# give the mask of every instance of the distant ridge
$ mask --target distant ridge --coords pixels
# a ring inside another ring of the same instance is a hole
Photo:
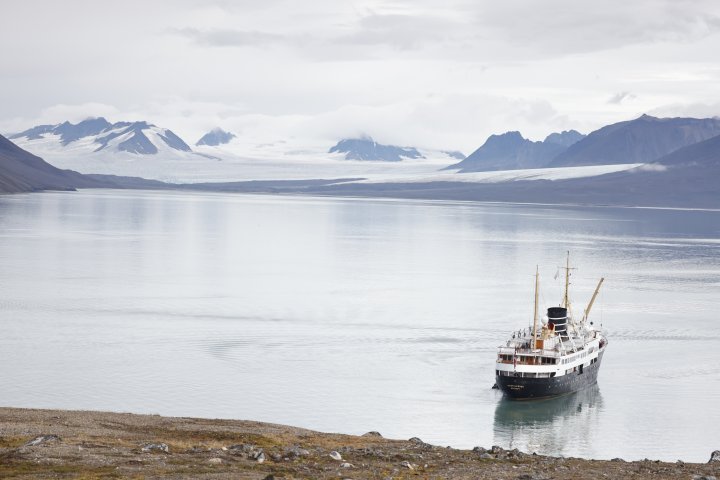
[[[545,138],[544,143],[551,143],[560,145],[566,147],[568,147],[582,140],[586,136],[574,130],[568,130],[557,133],[551,133]]]
[[[649,166],[655,165],[660,165],[670,168],[675,168],[682,167],[692,169],[718,169],[708,180],[720,185],[720,150],[720,134],[704,141],[692,144],[677,150],[660,158]]]
[[[418,150],[412,147],[402,147],[391,145],[385,145],[377,143],[370,137],[361,137],[363,138],[345,139],[339,141],[336,145],[329,149],[329,153],[344,153],[346,160],[380,161],[393,162],[401,161],[408,158],[413,159],[423,157]]]
[[[643,115],[636,119],[608,125],[593,132],[561,153],[549,165],[553,167],[639,163],[648,163],[683,147],[720,135],[720,119],[716,118],[699,119],[691,118],[659,118]]]
[[[524,138],[517,130],[497,135],[491,135],[484,144],[462,161],[445,169],[459,169],[459,173],[500,170],[507,170],[541,168],[547,166],[555,157],[569,146],[585,137],[577,131],[572,130],[549,135],[543,142],[534,142]]]
[[[196,142],[195,146],[217,146],[229,143],[233,138],[236,138],[236,135],[230,132],[225,131],[218,127],[210,131],[205,134]]]

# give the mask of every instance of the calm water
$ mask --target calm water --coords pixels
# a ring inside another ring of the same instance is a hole
[[[9,406],[91,409],[263,420],[349,434],[377,430],[387,437],[419,437],[431,443],[461,447],[498,445],[543,453],[588,457],[704,461],[719,447],[720,403],[720,212],[463,204],[454,203],[141,192],[86,191],[0,197],[0,383],[0,404]],[[495,349],[510,332],[531,322],[534,267],[540,265],[543,306],[560,302],[561,280],[552,279],[568,249],[576,265],[572,293],[578,309],[585,306],[600,275],[607,278],[593,316],[611,338],[596,387],[552,401],[508,402],[492,389]]]

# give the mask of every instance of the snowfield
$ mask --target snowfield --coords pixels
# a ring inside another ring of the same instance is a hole
[[[446,171],[428,175],[397,177],[388,176],[380,179],[365,179],[360,182],[365,183],[414,183],[447,182],[490,183],[496,183],[525,180],[561,180],[597,176],[631,169],[643,165],[639,163],[634,164],[625,164],[550,168],[515,170],[461,173],[453,171]]]

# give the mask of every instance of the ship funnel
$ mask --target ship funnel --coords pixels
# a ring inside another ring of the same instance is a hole
[[[567,312],[567,308],[559,307],[550,307],[547,311],[548,323],[552,325],[555,332],[563,338],[567,338],[567,319],[568,321]]]

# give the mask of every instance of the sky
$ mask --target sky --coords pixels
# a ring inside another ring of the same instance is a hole
[[[331,145],[341,138],[368,135],[383,143],[471,152],[492,134],[518,129],[526,138],[541,140],[551,132],[573,129],[586,133],[607,124],[643,115],[708,117],[720,115],[720,2],[712,0],[606,0],[598,3],[573,0],[447,0],[377,1],[309,0],[215,1],[171,0],[106,2],[73,0],[5,0],[0,18],[0,105],[0,133],[12,133],[40,124],[104,116],[110,121],[144,120],[173,130],[191,144],[212,127],[221,127],[254,142],[288,141],[295,144]]]

